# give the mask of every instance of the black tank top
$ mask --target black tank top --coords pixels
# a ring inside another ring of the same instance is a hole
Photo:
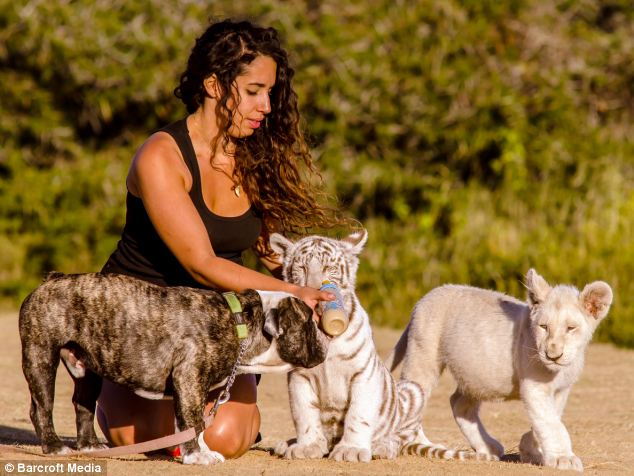
[[[101,271],[124,274],[162,285],[201,287],[182,266],[161,239],[150,220],[141,199],[128,192],[126,198],[126,221],[122,236],[116,248]],[[169,125],[161,130],[170,134],[176,142],[194,181],[189,194],[207,230],[214,251],[217,256],[242,264],[242,252],[252,247],[261,233],[262,222],[261,217],[253,207],[241,216],[233,217],[224,217],[215,214],[208,209],[203,200],[200,172],[192,143],[187,130],[186,120],[184,119]]]

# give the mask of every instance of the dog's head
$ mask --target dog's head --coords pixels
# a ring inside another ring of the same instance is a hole
[[[297,367],[310,368],[320,364],[325,360],[327,354],[329,339],[318,327],[312,317],[313,313],[312,309],[301,300],[287,293],[281,292],[257,291],[261,298],[264,317],[263,332],[258,344],[254,342],[252,355],[247,355],[240,367],[241,373],[262,373],[287,372]]]

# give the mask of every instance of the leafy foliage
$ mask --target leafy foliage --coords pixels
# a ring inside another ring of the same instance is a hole
[[[21,1],[0,0],[0,79],[8,91],[0,97],[0,294],[20,300],[48,269],[68,272],[98,270],[116,244],[124,219],[124,178],[129,160],[148,133],[186,113],[172,94],[193,42],[211,17],[244,16],[281,29],[296,69],[295,84],[315,155],[331,192],[341,198],[341,205],[369,229],[370,240],[360,267],[359,294],[376,323],[404,326],[414,302],[433,287],[451,281],[495,288],[522,297],[524,273],[532,266],[551,281],[581,285],[600,278],[612,284],[616,300],[608,320],[599,329],[599,338],[634,347],[634,286],[629,278],[634,267],[634,125],[634,9],[628,0],[407,1],[401,0],[359,1],[217,1],[211,10],[199,1],[129,0]]]

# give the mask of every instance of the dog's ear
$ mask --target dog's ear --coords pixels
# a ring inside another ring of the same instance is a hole
[[[613,299],[613,293],[611,287],[606,283],[602,281],[596,281],[585,286],[580,295],[580,300],[582,307],[597,323],[607,315]]]
[[[289,317],[289,320],[293,320],[301,322],[305,322],[312,318],[313,310],[305,303],[300,299],[293,297],[287,297],[280,301],[278,307],[278,311],[280,315],[280,320],[283,320],[281,316]]]
[[[282,335],[283,331],[279,326],[278,311],[277,309],[271,309],[266,311],[265,312],[265,321],[263,329],[269,335],[274,338],[279,338],[280,335]]]
[[[277,306],[277,322],[280,335],[288,331],[292,332],[293,328],[299,328],[310,319],[312,320],[312,309],[300,299],[293,297],[286,297],[279,302]]]
[[[543,302],[552,289],[548,282],[532,268],[528,270],[526,277],[526,285],[528,292],[528,300],[530,305],[533,306],[537,305]]]
[[[324,334],[319,331],[316,323],[312,318],[313,311],[305,302],[291,296],[280,301],[278,307],[279,325],[284,331],[284,335],[278,340],[278,349],[280,357],[285,361],[299,367],[310,368],[322,363],[327,356],[328,341]]]
[[[280,256],[280,261],[283,262],[285,258],[288,254],[290,250],[293,246],[293,242],[288,239],[281,234],[277,233],[273,233],[269,238],[269,242],[272,249],[276,254]]]

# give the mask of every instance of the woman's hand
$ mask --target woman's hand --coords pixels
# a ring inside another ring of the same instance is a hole
[[[336,296],[328,292],[319,290],[319,289],[308,287],[299,287],[294,293],[296,297],[300,299],[313,309],[313,318],[319,323],[319,315],[315,312],[318,307],[317,304],[321,301],[332,301],[336,299]]]

